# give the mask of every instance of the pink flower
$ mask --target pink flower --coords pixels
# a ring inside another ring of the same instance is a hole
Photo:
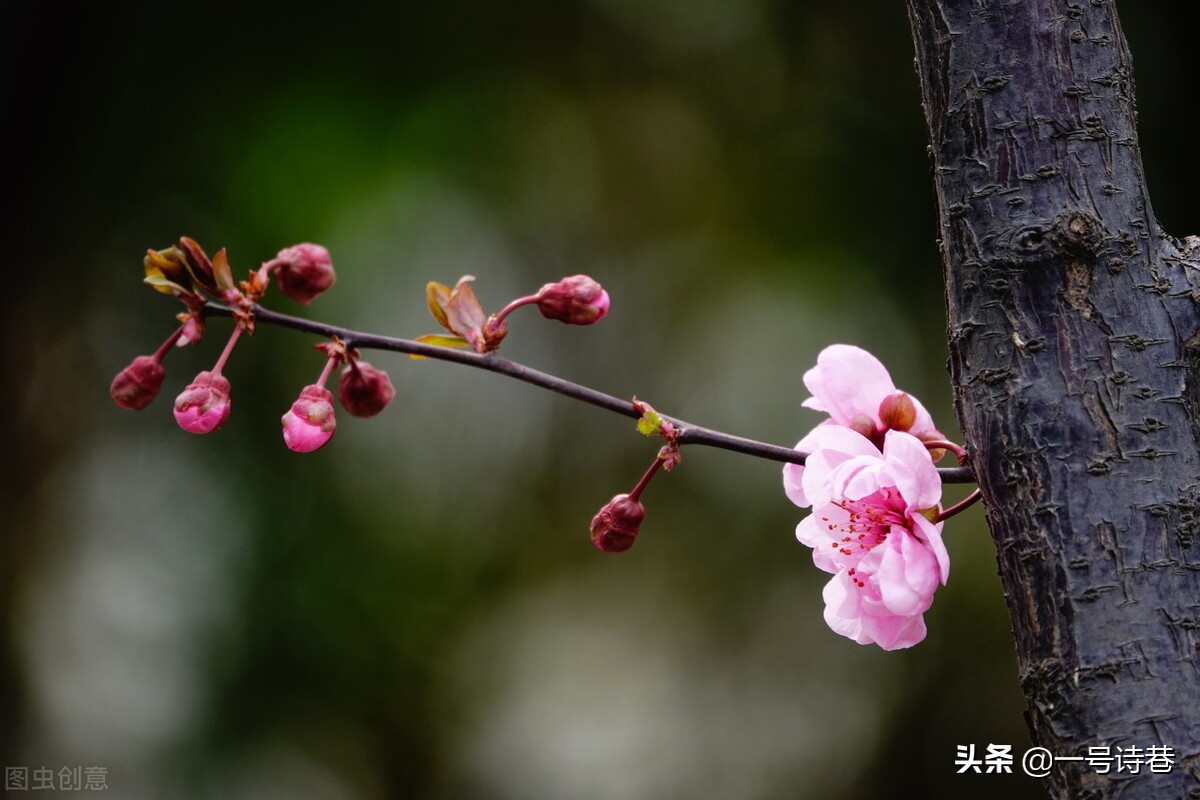
[[[805,407],[828,413],[830,418],[821,425],[836,425],[855,431],[870,440],[877,448],[882,447],[884,434],[890,430],[904,431],[926,441],[945,438],[936,429],[928,412],[917,399],[904,392],[897,390],[883,364],[867,351],[850,345],[836,344],[825,348],[818,356],[817,365],[804,374],[804,383],[813,396],[801,403]],[[783,468],[784,489],[789,498],[800,507],[811,505],[803,490],[805,466],[789,464]],[[799,441],[795,449],[811,453],[817,446],[814,437],[819,427]]]
[[[174,415],[177,422],[185,431],[196,434],[205,434],[218,430],[227,420],[231,412],[230,383],[218,372],[202,371],[195,378],[175,400]]]
[[[304,453],[316,450],[326,444],[333,436],[336,430],[336,421],[334,414],[332,393],[321,385],[313,384],[305,387],[289,410],[281,419],[283,437],[286,445],[293,451]]]
[[[821,426],[808,437],[815,444],[802,477],[803,490],[815,510],[796,527],[798,541],[813,548],[814,564],[835,575],[824,588],[825,620],[834,631],[861,644],[875,643],[887,651],[908,647],[924,639],[926,631],[922,614],[930,607],[937,586],[947,581],[950,561],[941,537],[942,522],[931,522],[939,510],[942,483],[927,449],[915,436],[894,430],[885,433],[882,453],[874,444],[848,428],[830,425]]]

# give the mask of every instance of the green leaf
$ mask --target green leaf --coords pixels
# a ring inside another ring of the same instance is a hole
[[[661,430],[663,421],[661,415],[652,409],[647,408],[646,412],[643,415],[638,421],[637,426],[637,430],[645,436],[652,436],[658,434]]]
[[[470,343],[460,337],[452,336],[447,336],[440,334],[425,334],[413,340],[419,343],[442,347],[458,349],[471,349]],[[409,357],[415,360],[422,360],[428,357],[418,354],[409,354]]]

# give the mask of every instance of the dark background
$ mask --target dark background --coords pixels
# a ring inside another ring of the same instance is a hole
[[[225,245],[239,274],[299,240],[326,244],[339,271],[336,288],[305,309],[273,293],[271,308],[406,337],[435,330],[423,304],[423,284],[471,273],[489,310],[562,275],[587,271],[611,291],[613,313],[595,328],[570,329],[519,312],[504,347],[507,356],[706,425],[790,445],[821,417],[799,408],[803,374],[823,346],[840,340],[872,349],[953,435],[940,269],[925,137],[904,9],[899,2],[514,2],[306,9],[217,3],[75,11],[5,6],[0,30],[6,147],[3,318],[5,515],[0,542],[0,762],[11,767],[107,766],[112,796],[212,798],[840,798],[970,792],[975,798],[1040,796],[1033,778],[953,774],[957,744],[1028,746],[1007,614],[978,508],[946,525],[953,572],[928,615],[929,639],[908,652],[886,653],[838,638],[821,621],[821,574],[791,533],[801,513],[782,496],[778,465],[719,451],[689,450],[681,469],[654,482],[638,546],[620,557],[595,552],[585,530],[596,507],[635,482],[656,450],[625,420],[486,374],[384,354],[369,357],[392,374],[398,398],[374,421],[342,416],[335,441],[306,457],[283,448],[276,419],[323,365],[310,337],[267,327],[239,346],[228,368],[236,411],[220,433],[186,436],[171,421],[169,400],[219,353],[230,323],[215,319],[203,344],[170,354],[164,397],[140,415],[116,408],[105,394],[111,375],[172,331],[176,303],[140,285],[142,254],[189,234],[213,251]],[[1128,2],[1121,9],[1135,60],[1146,171],[1162,224],[1178,236],[1196,230],[1196,12]]]

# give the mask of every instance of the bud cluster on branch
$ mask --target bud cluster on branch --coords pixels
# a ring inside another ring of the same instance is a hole
[[[385,410],[396,394],[388,374],[360,358],[360,349],[394,350],[418,358],[437,358],[489,369],[637,419],[638,432],[664,440],[648,469],[629,492],[617,494],[595,514],[589,531],[596,548],[613,554],[631,548],[647,512],[640,497],[656,474],[679,466],[683,444],[705,444],[784,462],[784,490],[793,503],[814,511],[797,526],[797,539],[812,548],[815,565],[834,575],[825,589],[826,619],[833,630],[860,643],[894,649],[911,646],[925,637],[923,614],[949,573],[949,559],[941,537],[943,521],[979,499],[978,491],[949,510],[941,507],[942,483],[971,481],[964,448],[946,441],[919,400],[895,388],[885,367],[866,351],[845,344],[827,347],[803,379],[813,396],[802,405],[830,415],[791,450],[715,431],[660,414],[642,400],[625,401],[501,358],[496,352],[508,334],[508,316],[521,306],[534,305],[545,318],[572,325],[592,325],[608,315],[612,299],[597,281],[586,275],[571,275],[511,301],[489,315],[472,289],[473,276],[464,276],[452,287],[434,281],[426,285],[426,302],[431,315],[447,331],[406,340],[361,333],[271,312],[259,305],[273,279],[282,293],[302,304],[310,303],[336,283],[332,261],[326,248],[308,243],[288,247],[236,282],[224,248],[211,258],[194,240],[183,236],[175,247],[148,251],[144,261],[145,282],[184,303],[177,329],[150,355],[138,356],[113,379],[109,392],[119,406],[139,411],[152,403],[165,381],[164,357],[172,349],[201,342],[208,315],[231,316],[235,327],[212,368],[200,372],[174,400],[174,420],[187,433],[208,434],[219,430],[232,414],[231,383],[223,373],[237,342],[262,322],[321,334],[328,339],[315,346],[326,357],[316,381],[303,387],[281,419],[282,439],[290,450],[304,454],[324,447],[337,432],[334,395],[325,385],[340,367],[336,397],[348,414],[369,418]],[[954,451],[960,467],[940,470],[934,463]]]

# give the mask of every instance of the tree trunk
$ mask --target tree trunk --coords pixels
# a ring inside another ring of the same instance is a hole
[[[1150,209],[1137,143],[1129,53],[1111,0],[908,0],[932,155],[947,289],[950,360],[958,416],[983,493],[1015,634],[1020,674],[1033,741],[1058,757],[1089,756],[1089,749],[1173,748],[1170,772],[1116,770],[1082,761],[1056,761],[1047,785],[1058,798],[1167,798],[1200,796],[1200,667],[1200,315],[1193,297],[1200,239],[1174,240],[1161,231]]]

